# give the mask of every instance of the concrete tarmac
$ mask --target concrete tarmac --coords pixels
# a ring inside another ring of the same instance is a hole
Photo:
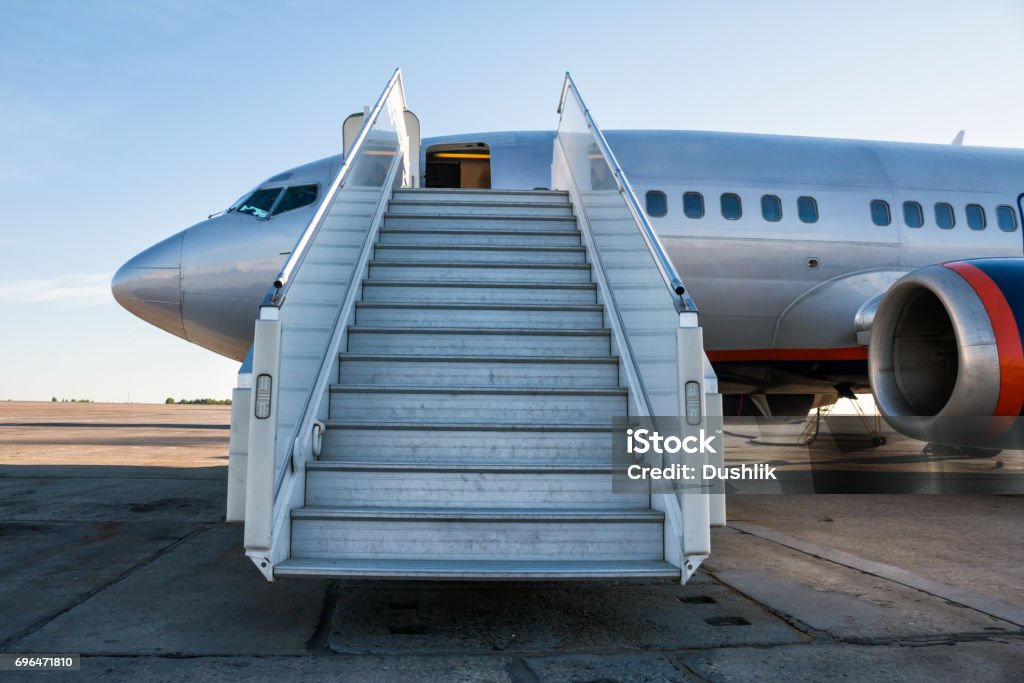
[[[45,675],[56,680],[165,681],[634,681],[771,681],[839,679],[850,681],[1011,681],[1024,679],[1024,497],[1010,496],[892,495],[739,495],[729,498],[730,527],[713,531],[713,555],[691,583],[480,583],[289,580],[267,584],[243,553],[241,527],[223,523],[229,411],[225,407],[6,403],[0,410],[0,653],[81,653],[81,671]]]

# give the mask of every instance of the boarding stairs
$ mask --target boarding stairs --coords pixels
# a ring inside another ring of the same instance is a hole
[[[307,575],[454,578],[580,578],[618,576],[678,576],[679,570],[662,559],[663,514],[649,508],[648,496],[614,494],[610,488],[609,427],[614,416],[626,414],[626,389],[618,384],[618,368],[567,193],[534,192],[400,190],[389,206],[340,363],[339,382],[332,385],[325,443],[319,460],[307,465],[305,505],[292,511],[292,555],[274,571],[277,576]]]
[[[696,325],[684,331],[685,297],[642,331],[648,342],[629,341],[630,317],[614,310],[616,269],[632,283],[618,286],[623,301],[639,291],[634,268],[602,268],[597,252],[606,240],[608,260],[618,258],[616,250],[642,248],[640,270],[658,271],[617,191],[579,190],[568,159],[560,159],[571,187],[562,191],[418,189],[401,150],[411,142],[400,126],[404,98],[398,73],[362,128],[347,174],[372,180],[347,183],[344,167],[298,249],[261,308],[248,383],[240,392],[233,429],[245,443],[246,466],[229,478],[244,479],[246,551],[269,581],[285,577],[362,577],[420,579],[687,579],[709,551],[708,526],[724,515],[705,491],[674,496],[612,490],[612,420],[653,410],[658,400],[679,415],[683,405],[678,382],[686,366],[700,387],[700,427],[711,428],[704,395],[716,396]],[[672,375],[666,404],[654,379],[642,383],[644,346],[663,338],[672,358],[652,360],[653,372]],[[601,220],[620,227],[629,216],[627,239],[599,237]],[[394,152],[385,170],[380,161],[390,139]],[[378,154],[358,156],[375,139]]]

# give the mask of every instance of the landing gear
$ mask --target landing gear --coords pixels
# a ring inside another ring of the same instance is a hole
[[[809,446],[816,440],[819,434],[821,423],[831,412],[834,407],[835,403],[828,404],[815,408],[815,412],[808,416],[804,429],[797,440],[799,445],[804,447]]]
[[[855,394],[850,402],[853,406],[865,429],[870,436],[870,444],[871,448],[877,448],[887,444],[887,439],[882,432],[883,430],[883,422],[881,416],[876,407],[869,416]]]
[[[877,448],[887,444],[887,437],[882,433],[883,423],[880,414],[875,410],[870,416],[854,394],[850,393],[848,398],[869,436],[869,443],[871,448]],[[821,422],[830,414],[835,406],[835,402],[818,407],[808,418],[803,431],[798,439],[798,443],[802,446],[808,446],[816,440],[820,431]]]

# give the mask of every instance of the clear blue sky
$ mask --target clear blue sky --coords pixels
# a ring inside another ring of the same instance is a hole
[[[160,401],[165,397],[229,396],[236,365],[151,327],[120,309],[109,295],[109,276],[132,254],[224,207],[257,182],[281,170],[338,151],[343,117],[372,102],[395,66],[403,68],[410,107],[420,116],[425,136],[480,130],[553,129],[562,72],[570,68],[599,123],[606,128],[680,128],[944,142],[966,127],[968,144],[1024,147],[1024,4],[1018,0],[862,2],[668,1],[360,3],[0,0],[0,252],[4,257],[0,352],[0,399],[88,398],[105,401]]]

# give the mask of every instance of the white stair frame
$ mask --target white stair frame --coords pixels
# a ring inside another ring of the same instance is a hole
[[[362,286],[387,207],[397,183],[407,187],[418,172],[410,163],[412,143],[405,127],[405,98],[400,69],[396,70],[363,125],[345,161],[261,309],[255,328],[245,489],[245,519],[244,542],[246,553],[268,581],[274,581],[274,566],[287,559],[290,553],[291,510],[303,506],[305,495],[305,464],[316,456],[328,412],[329,388],[333,378],[337,377],[339,352],[346,342],[348,325],[354,319],[355,302],[361,299]],[[389,116],[397,137],[397,152],[390,163],[365,234],[359,256],[350,277],[345,297],[333,319],[332,331],[322,353],[319,368],[306,387],[306,399],[295,428],[282,433],[279,425],[281,344],[282,331],[281,308],[286,302],[280,295],[287,276],[297,273],[306,254],[315,241],[321,225],[336,201],[346,201],[337,195],[363,155],[364,145],[381,116]],[[258,377],[268,374],[272,379],[270,414],[262,419],[256,414]],[[279,475],[276,471],[281,449],[286,449],[287,459]]]
[[[356,303],[361,300],[378,236],[387,227],[388,207],[399,185],[407,187],[419,170],[409,166],[413,148],[405,127],[405,100],[400,71],[396,70],[374,108],[366,117],[350,153],[260,311],[255,330],[250,388],[238,392],[238,398],[248,397],[248,414],[239,416],[239,427],[248,422],[247,448],[231,448],[245,454],[245,482],[235,482],[234,491],[244,490],[245,551],[269,582],[274,580],[274,567],[290,558],[293,510],[305,506],[306,466],[319,454],[331,399],[331,385],[339,375],[340,352],[347,347],[348,328],[355,323]],[[315,374],[296,386],[294,377],[281,377],[281,369],[289,357],[281,345],[289,329],[288,316],[282,316],[286,290],[316,240],[321,224],[335,203],[349,173],[364,152],[364,142],[382,114],[389,117],[399,144],[377,193],[354,196],[352,207],[372,210],[342,299],[326,325],[316,325],[326,337]],[[612,341],[611,353],[619,357],[620,371],[629,393],[629,415],[653,415],[642,377],[645,371],[633,353],[629,334],[602,264],[600,250],[590,224],[579,185],[560,139],[556,137],[553,153],[552,187],[567,190],[586,249],[586,259],[594,268],[594,284],[544,285],[568,290],[596,286]],[[651,495],[651,508],[664,514],[663,539],[664,560],[678,569],[685,584],[710,552],[710,525],[725,523],[724,496],[683,490],[674,493]],[[693,381],[700,384],[700,423],[685,429],[713,431],[721,425],[721,402],[714,373],[703,351],[702,334],[695,307],[687,294],[678,310],[676,336],[679,406],[683,405],[682,387]],[[680,281],[643,214],[626,179],[567,73],[563,99],[571,92],[580,106],[639,229],[671,290],[683,293]],[[515,217],[483,215],[474,211],[459,217],[458,224],[485,223],[498,233],[510,233],[501,222]],[[278,419],[282,404],[281,392],[305,396],[298,416]],[[259,379],[264,375],[272,379],[269,416],[257,413]],[[431,231],[458,232],[437,224],[432,215],[405,214],[424,234]],[[562,235],[565,217],[530,218],[549,222],[541,234]],[[236,494],[230,507],[237,512],[240,503]],[[406,221],[403,232],[415,234]]]
[[[552,189],[568,191],[587,251],[587,258],[593,267],[595,281],[606,312],[606,323],[612,330],[614,350],[621,360],[621,370],[629,390],[630,416],[654,416],[651,404],[647,402],[642,377],[644,372],[633,353],[629,334],[604,267],[581,190],[590,190],[590,178],[578,179],[573,172],[573,168],[590,167],[577,159],[571,161],[560,122],[553,146]],[[710,527],[725,525],[725,494],[682,488],[672,494],[651,494],[651,506],[665,513],[664,560],[681,569],[681,582],[686,583],[710,553]],[[683,388],[687,382],[699,382],[701,389],[700,425],[688,425],[683,415],[676,416],[683,429],[696,434],[702,429],[719,436],[717,443],[723,447],[721,398],[717,386],[717,379],[704,351],[702,333],[696,308],[688,294],[681,293],[681,305],[677,306],[678,324],[676,336],[679,406],[684,406]],[[586,123],[593,144],[606,164],[620,196],[636,224],[637,238],[645,241],[670,290],[682,284],[664,249],[643,213],[638,200],[601,131],[589,112],[570,75],[566,73],[558,111],[564,118],[566,107],[577,107]],[[704,463],[722,465],[724,447],[715,456],[687,456],[686,464],[699,467]]]

